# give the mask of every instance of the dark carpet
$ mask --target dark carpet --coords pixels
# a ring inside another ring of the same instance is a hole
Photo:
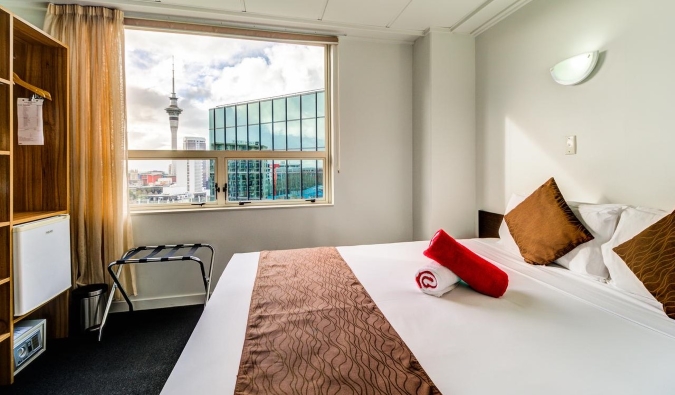
[[[95,334],[75,336],[65,339],[47,341],[47,350],[17,375],[12,386],[0,388],[0,394],[45,394],[137,394],[148,395],[159,394],[204,309],[202,305],[189,306],[111,314],[105,327],[102,342],[98,342]]]

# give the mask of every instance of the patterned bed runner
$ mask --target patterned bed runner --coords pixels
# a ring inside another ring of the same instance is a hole
[[[265,251],[261,253],[256,281],[253,290],[245,341],[234,394],[440,394],[415,357],[378,308],[335,248],[320,248],[280,251]]]

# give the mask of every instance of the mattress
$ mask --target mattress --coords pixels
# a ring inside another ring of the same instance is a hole
[[[418,242],[342,247],[338,250],[377,305],[414,354],[441,392],[448,394],[609,394],[658,394],[675,393],[675,376],[671,373],[675,362],[675,323],[653,304],[633,298],[606,284],[591,280],[562,269],[527,265],[518,257],[501,248],[495,239],[469,239],[460,242],[507,272],[510,281],[508,290],[502,298],[496,299],[482,295],[463,285],[440,298],[423,294],[417,289],[414,279],[415,270],[430,261],[421,254],[429,243]],[[256,273],[259,253],[234,254],[225,270],[201,318],[164,387],[162,394],[210,393],[233,394],[245,334],[251,295]]]

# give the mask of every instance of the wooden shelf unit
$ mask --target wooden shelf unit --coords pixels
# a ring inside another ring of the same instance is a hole
[[[56,211],[46,211],[24,212],[14,212],[12,224],[15,225],[47,218],[52,217],[57,215],[68,214],[68,210],[58,210]]]
[[[0,337],[5,338],[5,335],[11,335],[13,324],[13,322],[10,315],[12,310],[10,305],[4,304],[0,306]],[[11,291],[11,286],[10,282],[6,282],[0,285],[0,300],[4,300],[10,297]]]
[[[28,314],[14,318],[12,244],[12,230],[15,225],[69,213],[69,127],[68,123],[69,87],[68,48],[6,9],[0,6],[0,385],[12,384],[14,378],[13,359],[13,325],[25,318],[47,318],[47,337],[66,337],[68,333],[68,313],[70,290],[65,291]],[[14,82],[14,73],[24,81],[50,93],[53,100],[44,100],[43,108],[44,145],[19,145],[17,136],[18,124],[16,113],[16,98],[32,98],[32,92]]]

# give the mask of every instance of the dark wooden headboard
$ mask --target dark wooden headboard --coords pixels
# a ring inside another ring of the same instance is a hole
[[[493,213],[481,210],[478,211],[479,222],[478,226],[479,230],[479,238],[499,238],[499,235],[498,231],[504,216],[501,214]]]

